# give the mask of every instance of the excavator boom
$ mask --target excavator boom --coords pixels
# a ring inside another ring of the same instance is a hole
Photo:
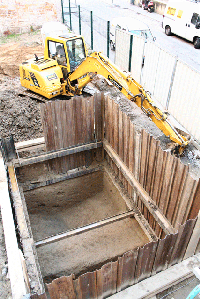
[[[129,75],[121,71],[106,57],[102,53],[94,52],[81,63],[73,73],[69,75],[69,81],[72,82],[81,78],[80,84],[77,88],[79,91],[84,85],[84,81],[82,78],[85,78],[86,84],[88,83],[88,77],[83,75],[89,74],[92,81],[92,74],[96,73],[101,75],[108,80],[116,87],[130,100],[137,104],[142,110],[156,125],[162,132],[180,147],[179,152],[180,154],[182,151],[189,142],[186,137],[178,133],[177,129],[176,129],[168,122],[167,118],[167,114],[163,113],[155,104],[151,99],[149,94],[145,92],[144,88],[139,84]]]
[[[163,113],[155,104],[148,93],[144,89],[141,85],[136,82],[128,73],[123,72],[105,56],[99,52],[95,52],[90,55],[87,54],[87,50],[83,38],[80,36],[69,35],[60,37],[46,37],[45,46],[44,58],[38,59],[38,57],[20,65],[20,71],[21,85],[33,91],[50,99],[61,94],[72,96],[81,94],[83,89],[93,78],[98,73],[108,80],[122,93],[130,100],[137,104],[146,115],[155,123],[158,128],[178,146],[179,155],[181,154],[190,141],[187,138],[178,132],[170,123],[167,118],[167,114]]]

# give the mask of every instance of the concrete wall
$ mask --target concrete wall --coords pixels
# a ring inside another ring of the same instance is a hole
[[[56,20],[61,21],[62,18],[61,13],[61,0],[47,0],[49,1],[37,0],[34,1],[30,0],[0,0],[0,36],[10,34],[14,34],[18,33],[29,32],[36,29],[41,27],[44,22],[50,21],[54,21]]]

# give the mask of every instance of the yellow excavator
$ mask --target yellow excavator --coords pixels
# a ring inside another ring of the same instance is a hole
[[[74,35],[70,33],[61,36],[47,37],[45,41],[45,47],[44,58],[38,58],[36,54],[34,59],[24,62],[20,66],[20,78],[22,86],[49,99],[61,95],[73,96],[82,94],[83,88],[93,79],[96,74],[100,74],[107,79],[121,92],[130,100],[137,104],[142,110],[157,126],[168,137],[177,145],[179,155],[189,143],[189,139],[171,125],[167,118],[167,114],[162,112],[155,104],[148,93],[128,74],[122,71],[100,52],[94,52],[89,56],[87,50],[83,37]]]

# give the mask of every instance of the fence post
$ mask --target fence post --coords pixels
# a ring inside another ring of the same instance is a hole
[[[61,5],[62,15],[62,19],[63,25],[65,21],[64,18],[64,13],[63,4],[63,0],[61,0]]]
[[[69,1],[69,11],[70,25],[70,29],[72,32],[72,26],[71,13],[71,9],[70,0]]]
[[[91,48],[93,51],[93,12],[92,11],[90,12],[91,16]]]
[[[189,242],[183,259],[188,259],[186,258],[190,257],[195,254],[196,249],[200,238],[200,210],[197,217],[196,225],[195,223],[195,225]]]
[[[81,36],[81,18],[80,9],[80,5],[78,5],[79,17],[79,33]]]
[[[172,73],[170,85],[168,95],[165,109],[168,110],[169,106],[169,101],[170,103],[172,89],[175,75],[176,71],[177,64],[178,60],[177,56],[175,59],[176,59],[174,65],[174,67]]]
[[[130,36],[130,41],[129,56],[129,62],[128,71],[131,72],[131,66],[132,54],[133,40],[133,35]]]
[[[110,43],[110,21],[107,21],[107,56],[109,59],[109,55]]]

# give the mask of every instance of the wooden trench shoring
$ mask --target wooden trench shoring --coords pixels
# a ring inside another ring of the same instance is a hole
[[[179,262],[195,253],[197,245],[196,236],[196,228],[199,223],[198,213],[200,206],[200,185],[199,180],[194,180],[190,175],[188,166],[182,164],[181,160],[162,150],[158,141],[145,131],[138,132],[128,116],[120,110],[119,105],[112,99],[100,93],[90,98],[75,97],[68,101],[50,101],[41,105],[41,112],[47,153],[26,159],[19,159],[15,161],[15,166],[19,169],[31,164],[45,162],[48,169],[61,177],[72,170],[77,169],[76,173],[83,171],[87,172],[90,166],[105,159],[122,185],[129,201],[129,206],[131,210],[137,209],[144,219],[155,237],[154,241],[125,253],[114,261],[106,264],[99,269],[84,274],[75,279],[74,275],[57,278],[47,285],[48,291],[52,299],[65,298],[105,298],[115,293]],[[46,185],[51,182],[45,181],[39,184]],[[40,298],[40,295],[33,295],[32,298]]]

